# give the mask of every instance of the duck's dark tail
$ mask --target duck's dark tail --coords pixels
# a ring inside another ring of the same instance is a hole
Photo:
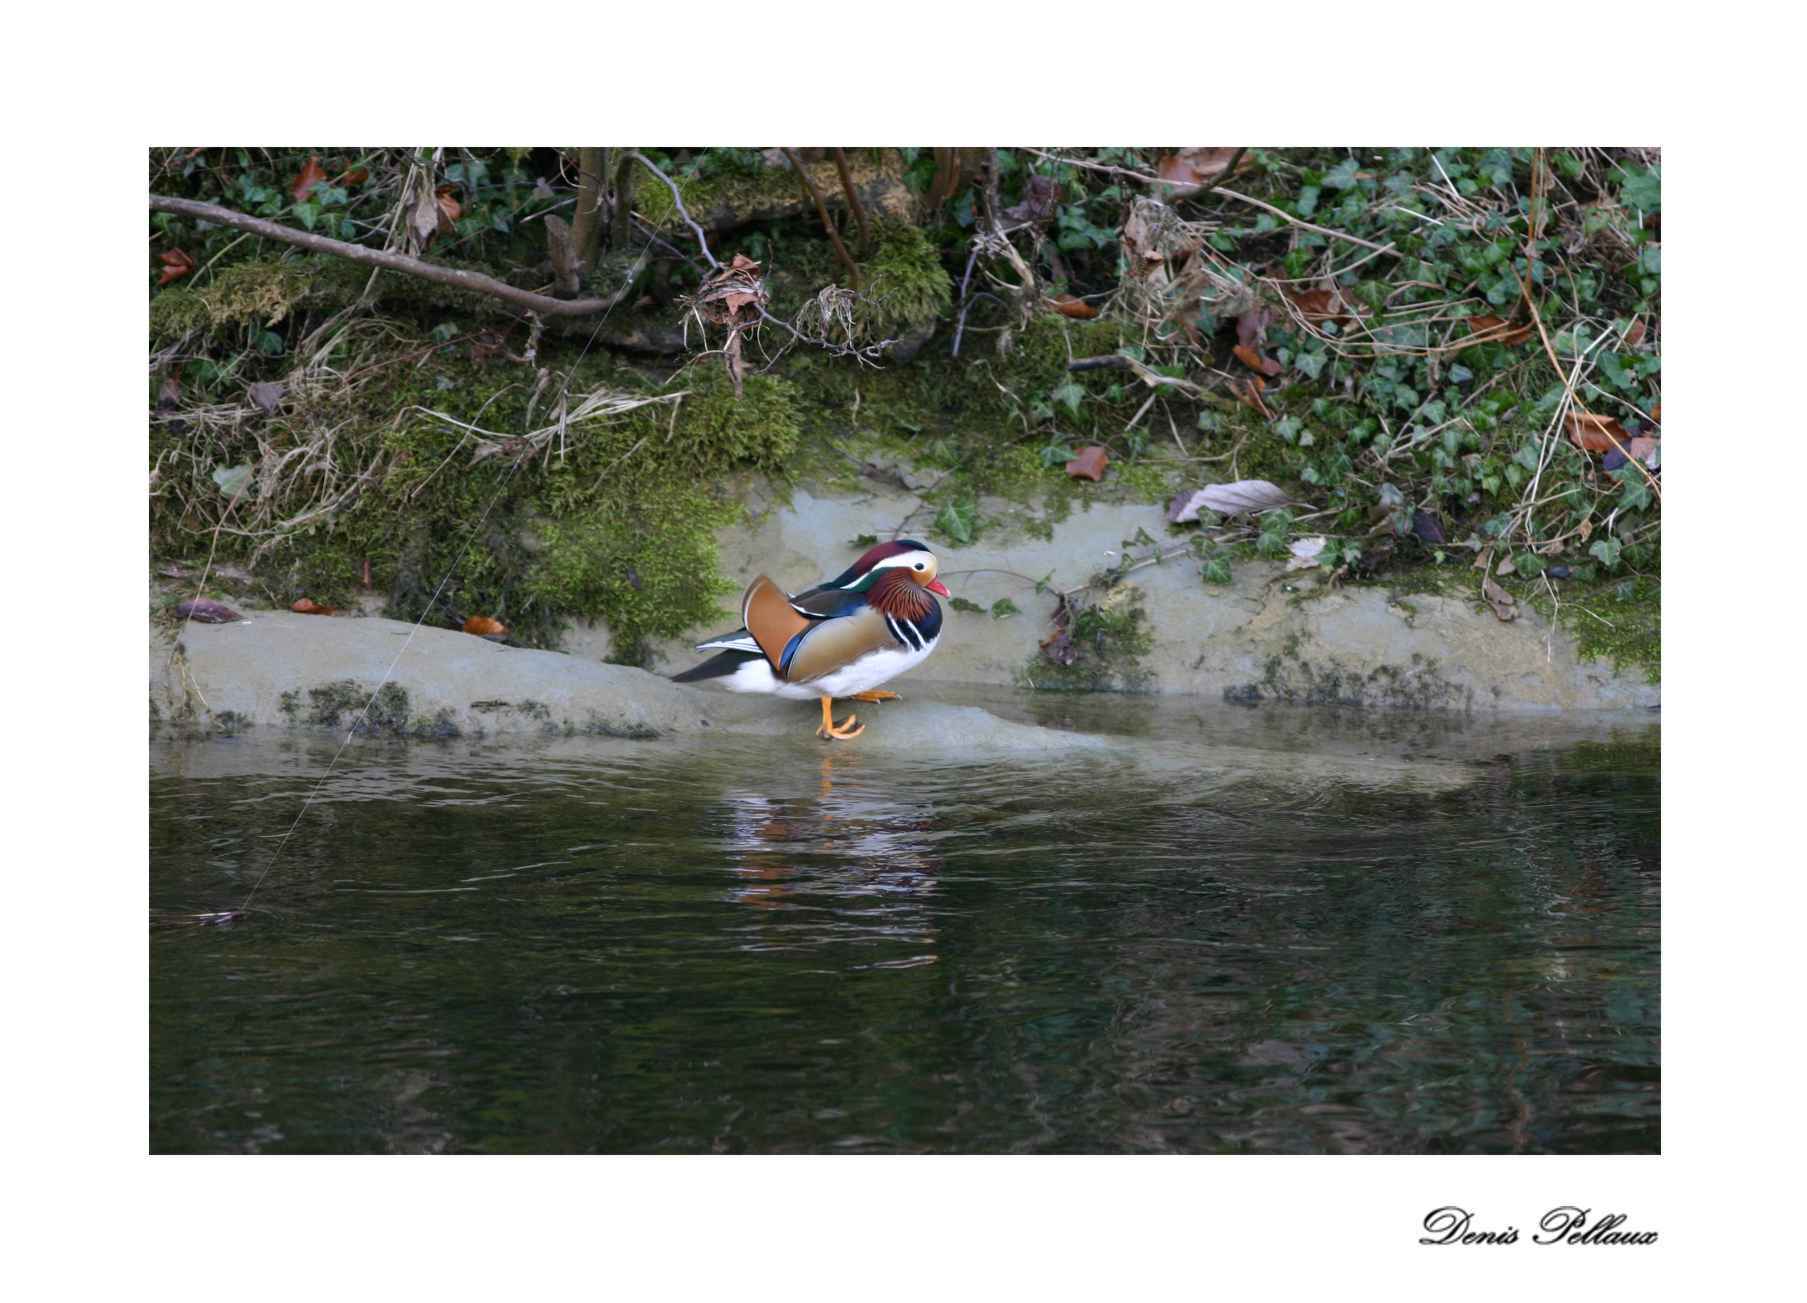
[[[725,650],[684,672],[671,676],[671,681],[682,683],[702,681],[731,675],[750,660],[759,659],[760,653],[735,650]]]

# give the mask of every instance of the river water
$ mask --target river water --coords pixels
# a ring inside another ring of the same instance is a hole
[[[1660,1146],[1659,731],[1648,719],[1562,724],[1177,706],[1168,701],[986,696],[1014,718],[1115,736],[1124,746],[1103,756],[893,755],[882,746],[883,706],[863,739],[845,745],[727,735],[702,744],[565,739],[505,744],[353,742],[324,781],[338,738],[296,737],[151,744],[150,1144],[153,1152],[1657,1152]],[[237,907],[267,869],[249,909],[233,923],[203,926],[193,915]]]

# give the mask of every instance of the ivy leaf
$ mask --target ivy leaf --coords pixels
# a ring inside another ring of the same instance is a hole
[[[1609,569],[1615,569],[1619,562],[1621,550],[1621,541],[1614,536],[1594,542],[1589,548],[1589,554],[1595,557]]]
[[[974,509],[970,506],[949,502],[941,509],[935,520],[935,526],[957,544],[963,546],[972,543],[974,528]]]
[[[1346,190],[1354,187],[1357,183],[1358,163],[1352,158],[1347,158],[1325,176],[1323,184],[1333,189]]]
[[[1660,212],[1661,192],[1660,167],[1628,174],[1621,186],[1620,199],[1626,206],[1650,213]]]

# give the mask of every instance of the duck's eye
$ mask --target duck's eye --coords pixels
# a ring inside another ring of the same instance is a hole
[[[925,564],[921,562],[914,563],[914,569],[917,571],[923,571],[925,568]]]

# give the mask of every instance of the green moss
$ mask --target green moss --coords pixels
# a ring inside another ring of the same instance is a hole
[[[220,268],[206,287],[171,286],[150,299],[150,337],[153,343],[167,343],[191,332],[249,325],[278,326],[307,295],[319,265],[304,258],[253,258]]]
[[[1661,581],[1655,576],[1628,578],[1599,577],[1588,581],[1556,581],[1557,602],[1553,602],[1541,582],[1509,585],[1521,602],[1527,602],[1547,618],[1553,618],[1575,637],[1578,655],[1584,660],[1605,660],[1618,672],[1640,672],[1651,685],[1661,682]]]
[[[356,725],[356,731],[361,734],[406,736],[409,719],[409,695],[400,685],[388,682],[375,691],[353,680],[345,679],[307,690],[307,712],[299,721],[313,726],[333,728]],[[290,694],[284,694],[283,707],[285,714],[295,715],[290,708]]]
[[[212,321],[207,304],[201,295],[192,289],[180,287],[170,287],[159,292],[152,299],[150,305],[150,338],[154,346],[168,344],[189,333],[206,329]]]
[[[705,177],[674,177],[685,210],[701,222],[718,213],[759,214],[801,198],[801,190],[795,174],[787,168],[764,167],[746,170],[729,170]],[[634,210],[651,225],[664,231],[685,229],[669,187],[642,167],[634,194]]]
[[[1436,661],[1414,653],[1406,664],[1381,664],[1365,671],[1348,667],[1334,657],[1314,662],[1301,655],[1297,634],[1285,641],[1280,652],[1267,660],[1261,682],[1226,690],[1225,699],[1237,705],[1267,699],[1311,706],[1338,706],[1400,710],[1466,709],[1472,706],[1472,690],[1457,686],[1444,675]]]
[[[881,221],[874,225],[875,252],[862,265],[862,299],[857,319],[870,338],[898,334],[934,321],[952,306],[953,282],[942,264],[939,251],[921,229],[901,222]]]
[[[1153,633],[1149,628],[1140,587],[1122,582],[1094,596],[1075,594],[1067,598],[1072,610],[1067,629],[1068,642],[1060,650],[1060,661],[1045,651],[1037,653],[1016,675],[1019,686],[1042,691],[1089,692],[1099,691],[1146,692],[1152,678],[1141,661],[1153,648]]]

